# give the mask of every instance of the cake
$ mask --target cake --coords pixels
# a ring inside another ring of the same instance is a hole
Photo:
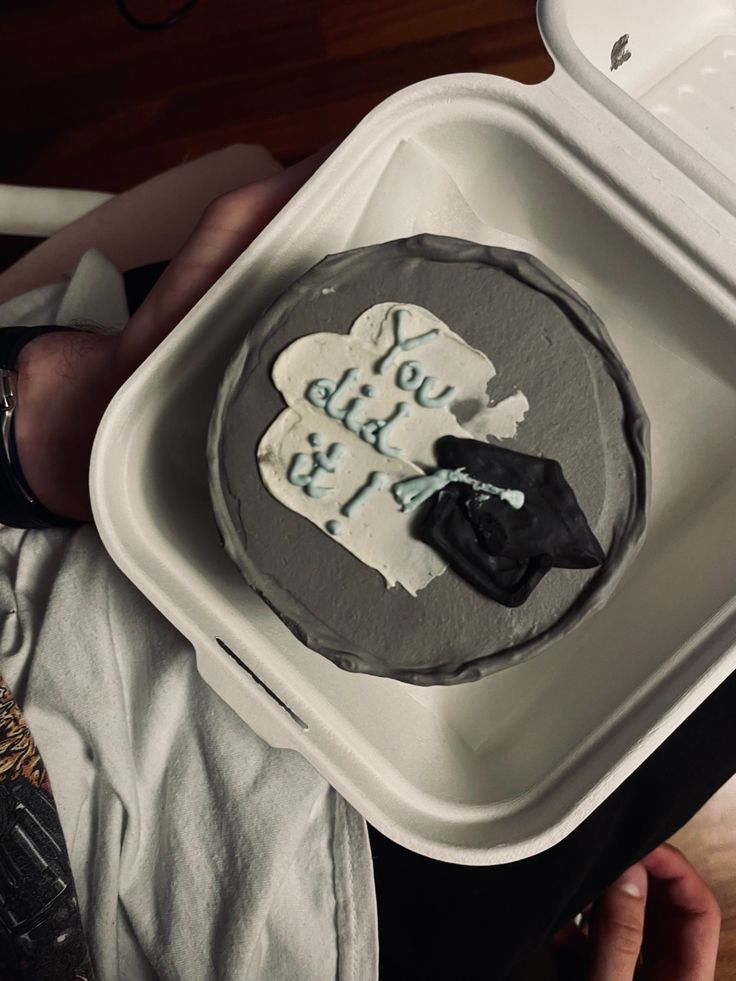
[[[295,281],[253,325],[244,325],[245,339],[224,376],[213,413],[208,445],[211,497],[223,544],[243,576],[304,645],[343,668],[423,685],[469,682],[538,653],[606,602],[641,542],[649,493],[648,421],[632,381],[599,318],[576,293],[532,255],[446,237],[422,235],[328,256]]]

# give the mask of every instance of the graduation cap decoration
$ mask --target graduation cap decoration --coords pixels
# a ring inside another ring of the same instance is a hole
[[[418,529],[419,537],[441,554],[451,567],[483,594],[508,607],[521,606],[551,568],[586,569],[599,566],[606,558],[558,462],[513,451],[485,442],[446,436],[435,443],[440,476]],[[411,480],[395,485],[394,492],[399,501],[410,501]],[[430,476],[422,486],[432,486]]]

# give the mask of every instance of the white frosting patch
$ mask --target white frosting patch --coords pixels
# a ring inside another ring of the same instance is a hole
[[[413,304],[383,303],[371,307],[356,320],[347,336],[328,332],[307,335],[293,342],[276,358],[271,377],[290,408],[281,413],[264,435],[258,447],[258,463],[264,483],[277,500],[307,518],[383,576],[389,586],[400,584],[413,595],[446,568],[434,551],[410,535],[412,515],[401,512],[391,490],[392,484],[437,468],[433,447],[438,438],[449,434],[461,438],[513,437],[529,406],[524,394],[518,391],[496,405],[490,405],[486,390],[496,372],[493,363],[427,310]],[[342,510],[372,478],[375,482],[348,514]],[[467,416],[469,408],[472,416],[461,426],[452,410]]]
[[[490,436],[494,436],[499,439],[506,439],[515,437],[518,426],[523,420],[529,409],[529,404],[525,395],[518,390],[500,402],[478,412],[470,419],[464,423],[464,428],[474,437],[481,440],[486,440]]]
[[[363,562],[381,573],[389,587],[399,583],[413,596],[446,568],[441,558],[425,544],[409,535],[409,516],[399,510],[389,488],[371,494],[348,520],[339,511],[366,482],[371,473],[378,471],[387,474],[392,484],[407,478],[422,475],[422,471],[401,459],[381,456],[368,444],[356,438],[345,439],[346,431],[340,423],[331,419],[303,399],[294,406],[281,413],[263,438],[258,448],[258,462],[264,482],[271,493],[281,502],[325,530],[328,521],[337,520],[343,530],[334,538]],[[338,442],[350,447],[339,462],[336,475],[325,475],[319,482],[320,486],[331,487],[330,493],[318,498],[310,498],[301,487],[292,484],[285,478],[295,454],[317,452],[309,446],[308,437],[317,431],[324,438],[320,450]]]

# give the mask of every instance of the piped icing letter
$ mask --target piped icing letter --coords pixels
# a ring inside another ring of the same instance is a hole
[[[398,355],[434,341],[439,335],[439,329],[433,328],[425,333],[410,338],[406,336],[406,326],[411,314],[405,307],[398,307],[393,310],[391,315],[395,336],[395,343],[377,365],[378,374],[383,376],[394,363]]]

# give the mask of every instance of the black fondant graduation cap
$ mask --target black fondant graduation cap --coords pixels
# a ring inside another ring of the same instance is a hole
[[[422,539],[438,551],[455,571],[485,595],[508,607],[522,605],[550,568],[588,569],[600,565],[605,556],[557,461],[516,452],[485,442],[446,436],[436,442],[435,450],[439,468],[462,469],[472,478],[498,487],[522,491],[525,496],[523,507],[516,509],[498,497],[481,493],[465,482],[451,483],[433,496],[420,531]]]

